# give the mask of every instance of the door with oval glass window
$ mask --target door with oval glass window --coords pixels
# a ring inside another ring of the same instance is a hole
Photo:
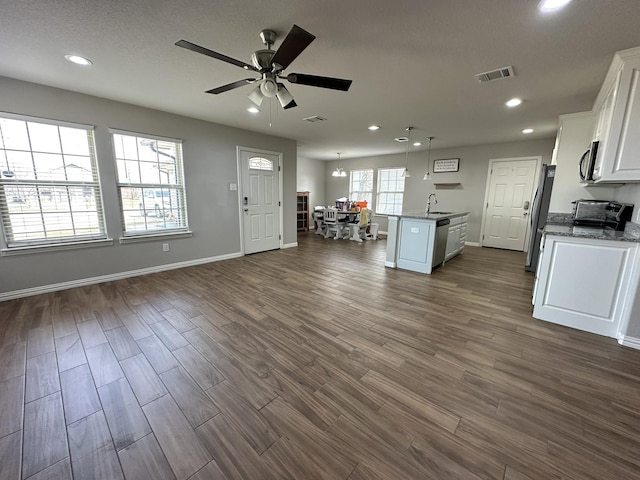
[[[244,254],[250,254],[280,248],[281,223],[280,204],[280,168],[281,154],[252,150],[240,149],[240,156],[242,171],[241,211],[243,227]]]

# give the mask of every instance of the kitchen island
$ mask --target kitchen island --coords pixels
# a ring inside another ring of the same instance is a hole
[[[438,266],[462,252],[466,236],[466,225],[468,217],[468,212],[443,212],[435,211],[427,214],[424,210],[406,211],[399,215],[389,215],[388,220],[388,233],[385,266],[392,268],[399,268],[429,274]]]

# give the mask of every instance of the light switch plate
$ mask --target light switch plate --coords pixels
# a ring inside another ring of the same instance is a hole
[[[238,189],[238,185],[235,183],[230,183],[230,191],[237,191]]]

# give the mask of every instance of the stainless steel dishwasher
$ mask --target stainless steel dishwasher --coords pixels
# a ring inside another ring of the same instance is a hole
[[[432,268],[442,265],[444,261],[446,252],[446,247],[449,229],[450,219],[448,218],[444,218],[436,221],[435,240],[432,261]]]

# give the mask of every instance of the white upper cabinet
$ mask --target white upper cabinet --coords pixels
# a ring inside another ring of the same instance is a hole
[[[593,109],[596,114],[596,124],[593,138],[600,141],[594,171],[595,182],[640,182],[640,112],[640,46],[633,49],[617,52],[612,62]]]

